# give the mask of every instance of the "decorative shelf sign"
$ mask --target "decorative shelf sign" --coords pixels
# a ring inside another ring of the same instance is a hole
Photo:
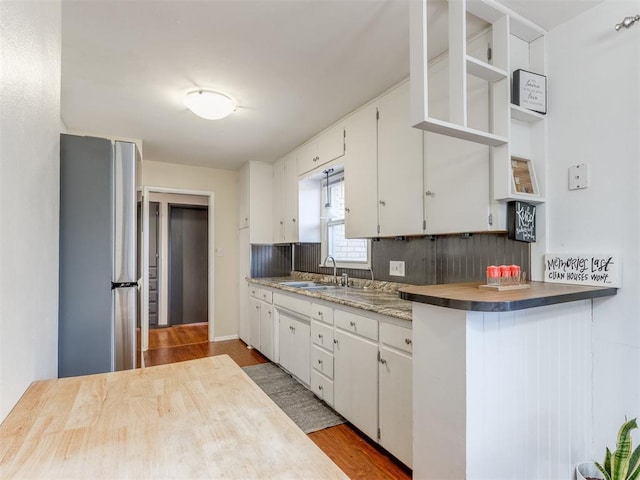
[[[513,240],[531,243],[536,241],[536,206],[522,201],[512,201],[507,203],[507,216],[508,238]]]
[[[522,69],[518,69],[513,72],[513,103],[521,107],[543,114],[547,114],[547,103],[546,80],[546,76],[527,71]]]
[[[607,287],[620,287],[620,262],[617,256],[609,254],[545,254],[545,282],[585,285]]]

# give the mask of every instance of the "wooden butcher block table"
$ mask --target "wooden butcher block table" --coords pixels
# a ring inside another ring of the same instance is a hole
[[[227,355],[148,368],[96,375],[34,382],[0,427],[0,479],[30,478],[93,478],[154,478],[181,478],[267,479],[271,478],[342,479],[348,478],[268,397]]]

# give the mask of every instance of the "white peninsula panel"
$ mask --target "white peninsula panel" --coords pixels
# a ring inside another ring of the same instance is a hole
[[[424,479],[507,479],[570,478],[575,464],[585,459],[590,441],[589,424],[592,410],[591,391],[591,371],[592,299],[506,312],[478,312],[414,303],[413,317],[414,347],[414,477]]]

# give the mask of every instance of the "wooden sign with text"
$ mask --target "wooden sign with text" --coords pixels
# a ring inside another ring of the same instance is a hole
[[[545,254],[545,282],[572,284],[595,286],[612,287],[620,287],[620,266],[619,259],[616,255],[596,254],[592,255],[584,254]]]
[[[514,240],[524,242],[536,242],[536,206],[525,202],[517,201],[513,201],[507,203],[507,222],[508,238]]]

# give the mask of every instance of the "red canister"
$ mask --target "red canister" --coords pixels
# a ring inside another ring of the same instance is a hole
[[[510,271],[512,284],[516,285],[520,283],[520,277],[521,271],[520,266],[516,265],[511,265],[510,267]]]
[[[505,265],[501,265],[499,268],[500,272],[500,285],[510,285],[511,283],[511,270],[510,266]]]
[[[499,285],[500,281],[500,272],[499,267],[498,267],[494,265],[491,265],[487,267],[486,272],[486,277],[487,285]]]

